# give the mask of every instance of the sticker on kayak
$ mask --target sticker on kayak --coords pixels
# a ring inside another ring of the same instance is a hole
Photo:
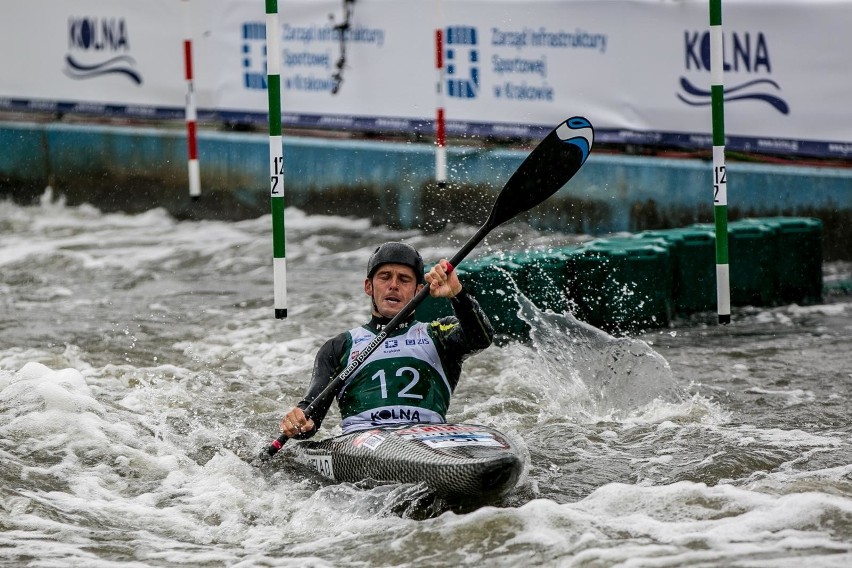
[[[310,455],[308,458],[308,464],[317,470],[322,475],[331,479],[335,479],[332,464],[332,459],[331,455]]]
[[[400,431],[399,436],[408,440],[419,440],[431,448],[452,448],[462,446],[487,446],[505,449],[506,445],[490,432],[478,429],[474,426],[463,426],[441,425],[439,426],[429,426]]]
[[[378,430],[370,430],[359,435],[352,440],[353,447],[366,447],[367,449],[374,450],[387,438]]]
[[[452,448],[460,446],[488,446],[498,448],[505,448],[506,446],[492,435],[487,432],[472,432],[469,434],[444,434],[437,436],[433,434],[412,434],[412,438],[419,440],[431,448]]]
[[[428,425],[417,425],[406,427],[397,431],[396,434],[403,437],[414,434],[437,434],[479,432],[482,431],[482,427],[474,425],[460,424],[430,424]]]

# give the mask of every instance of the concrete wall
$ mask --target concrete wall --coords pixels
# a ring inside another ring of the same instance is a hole
[[[185,133],[181,124],[169,129],[52,123],[0,122],[0,194],[24,203],[34,202],[49,184],[72,205],[86,201],[104,210],[137,212],[161,205],[179,218],[247,218],[269,213],[267,135],[202,131],[198,136],[203,196],[195,203],[188,196]],[[528,153],[523,150],[452,148],[449,153],[450,188],[439,189],[430,183],[434,169],[433,147],[427,144],[284,137],[286,203],[310,212],[353,215],[404,228],[416,227],[437,230],[447,222],[461,221],[483,222],[496,194]],[[537,228],[603,235],[613,232],[676,227],[712,220],[711,166],[708,162],[596,153],[567,186],[525,218]],[[729,162],[729,218],[776,215],[812,216],[822,219],[825,228],[825,258],[852,258],[852,169],[781,166]]]

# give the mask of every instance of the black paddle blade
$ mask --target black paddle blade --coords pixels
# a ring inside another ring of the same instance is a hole
[[[586,160],[592,148],[594,139],[594,129],[589,121],[582,117],[572,117],[560,124],[537,145],[507,182],[497,199],[489,217],[487,224],[492,228],[541,203],[562,188],[577,172]]]

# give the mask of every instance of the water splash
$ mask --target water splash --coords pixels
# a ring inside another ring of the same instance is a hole
[[[688,399],[688,395],[678,384],[667,361],[644,341],[627,337],[617,338],[577,319],[569,313],[561,314],[540,310],[528,299],[518,292],[520,307],[518,315],[531,326],[530,334],[537,365],[540,370],[538,377],[548,392],[554,394],[550,399],[553,410],[579,404],[582,411],[591,417],[619,420],[655,402],[680,403]]]

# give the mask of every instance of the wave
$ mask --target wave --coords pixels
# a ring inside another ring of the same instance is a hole
[[[118,56],[97,64],[88,65],[77,62],[71,55],[66,55],[66,61],[68,66],[65,70],[66,75],[75,79],[85,79],[108,74],[121,74],[125,75],[138,85],[141,85],[143,81],[141,75],[131,67],[137,62],[131,57],[126,55]],[[119,66],[124,62],[129,66]]]
[[[780,87],[776,82],[769,79],[758,79],[738,86],[725,88],[724,102],[730,102],[744,100],[758,100],[768,103],[781,113],[787,115],[790,111],[789,106],[782,98],[766,93],[760,93],[736,94],[737,92],[764,84],[768,84],[780,91]],[[686,94],[700,97],[702,100],[691,100],[680,94],[676,95],[681,101],[691,106],[706,106],[711,104],[712,100],[711,91],[702,89],[690,83],[688,79],[681,77],[680,83],[683,90]]]

